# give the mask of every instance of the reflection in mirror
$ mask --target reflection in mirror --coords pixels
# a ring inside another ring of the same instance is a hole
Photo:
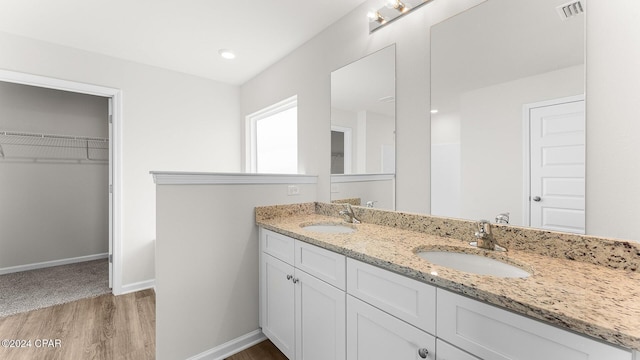
[[[494,221],[497,215],[508,213],[509,224],[579,233],[585,233],[584,190],[584,107],[584,13],[564,20],[555,9],[566,0],[489,0],[431,28],[431,34],[431,152],[431,214],[475,220],[486,219]]]
[[[395,209],[395,45],[391,45],[331,73],[331,201],[336,202],[348,202],[354,205],[370,206],[378,208]]]

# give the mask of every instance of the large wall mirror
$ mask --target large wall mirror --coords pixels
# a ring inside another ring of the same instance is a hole
[[[395,65],[395,45],[391,45],[332,72],[331,77],[331,201],[336,202],[347,202],[358,205],[387,209],[395,209],[395,104],[396,88]]]
[[[486,219],[493,221],[498,214],[509,213],[510,224],[578,233],[585,233],[585,166],[585,125],[584,12],[567,18],[557,9],[565,0],[488,0],[431,28],[431,128],[432,132],[431,203],[432,214],[473,220]]]

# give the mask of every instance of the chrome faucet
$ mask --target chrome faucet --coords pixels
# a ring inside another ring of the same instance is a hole
[[[477,240],[476,242],[472,242],[470,245],[489,250],[505,251],[507,249],[497,244],[495,240],[491,231],[491,223],[487,220],[481,220],[477,222],[477,230],[474,234]]]
[[[356,224],[360,224],[360,220],[356,217],[350,204],[346,202],[345,206],[345,210],[342,210],[338,213],[341,215],[347,215],[348,217],[348,222]]]
[[[379,202],[377,201],[373,201],[371,200],[366,202],[366,207],[371,208],[373,208],[375,203]]]

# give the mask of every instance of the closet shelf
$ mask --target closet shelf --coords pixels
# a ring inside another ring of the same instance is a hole
[[[0,131],[0,158],[5,159],[32,160],[71,160],[101,162],[107,162],[109,159],[109,138],[84,137],[64,135],[42,134],[27,133],[21,132]]]

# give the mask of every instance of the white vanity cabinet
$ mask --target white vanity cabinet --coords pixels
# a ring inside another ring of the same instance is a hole
[[[445,342],[440,339],[437,339],[436,342],[437,353],[436,360],[482,360],[455,347]]]
[[[294,274],[294,267],[268,254],[263,252],[261,262],[261,308],[260,314],[262,331],[289,359],[293,359],[295,348],[295,320],[294,316],[295,302],[295,290],[294,285],[291,280]]]
[[[436,327],[436,291],[434,287],[388,271],[351,259],[347,259],[347,358],[351,360],[388,359],[436,359],[435,333]]]
[[[570,332],[543,323],[439,288],[437,294],[438,311],[437,316],[437,337],[442,339],[484,360],[505,360],[509,359],[528,360],[548,359],[553,360],[632,360],[631,352]]]
[[[435,337],[350,295],[347,295],[347,359],[352,360],[387,360],[392,359],[405,360],[436,359],[435,354]]]
[[[346,356],[346,342],[345,257],[342,255],[260,228],[261,263],[260,268],[260,320],[263,333],[290,359],[303,360],[344,360]]]
[[[387,270],[382,269],[268,230],[260,229],[260,322],[263,332],[289,359],[302,360],[417,360],[421,359],[444,360],[632,360],[634,355],[629,351],[583,336],[453,293]]]

